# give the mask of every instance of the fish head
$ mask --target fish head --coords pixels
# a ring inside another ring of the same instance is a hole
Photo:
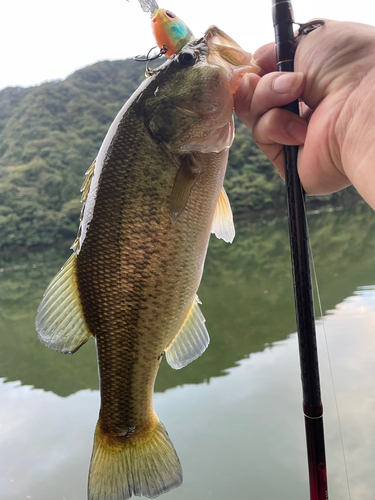
[[[234,95],[244,74],[250,72],[258,73],[260,69],[256,64],[251,54],[245,51],[228,36],[218,28],[214,26],[207,30],[203,37],[186,44],[179,52],[175,54],[150,77],[153,81],[153,94],[147,100],[145,107],[145,123],[153,137],[171,152],[179,154],[196,151],[205,152],[219,152],[231,145],[234,136],[233,115]]]

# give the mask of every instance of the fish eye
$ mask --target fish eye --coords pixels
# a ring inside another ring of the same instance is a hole
[[[176,15],[172,12],[168,10],[165,11],[167,12],[165,12],[167,16],[171,19],[177,18],[176,17]]]
[[[190,51],[181,52],[178,58],[179,62],[184,66],[189,66],[194,64],[196,60],[196,55],[194,52]]]

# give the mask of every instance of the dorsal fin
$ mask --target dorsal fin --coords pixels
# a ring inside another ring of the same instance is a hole
[[[82,222],[85,210],[85,206],[90,188],[93,175],[96,163],[96,158],[89,168],[85,173],[86,177],[80,191],[82,193],[81,197],[81,201],[82,205],[80,216],[80,221]],[[80,224],[77,236],[74,242],[71,247],[72,250],[78,254],[80,246],[81,224]]]
[[[222,187],[218,200],[215,211],[211,232],[215,234],[219,239],[223,239],[224,241],[232,243],[235,235],[235,230],[233,220],[233,216],[229,200],[224,188]]]
[[[92,336],[84,318],[79,295],[76,273],[76,255],[74,252],[57,275],[54,278],[46,290],[42,301],[38,309],[38,313],[36,319],[36,328],[38,332],[38,336],[42,343],[58,352],[66,354],[72,354]]]
[[[96,162],[96,158],[89,168],[85,173],[86,177],[80,191],[82,194],[81,198],[81,202],[84,203],[87,199],[88,193],[90,188],[91,182],[95,167]]]
[[[200,301],[196,295],[187,316],[180,330],[176,336],[166,349],[166,359],[170,366],[175,369],[180,369],[199,357],[206,349],[209,343],[209,335],[205,325],[205,319],[199,307]]]
[[[39,308],[35,323],[39,338],[42,343],[58,352],[66,354],[72,354],[80,348],[92,335],[87,325],[83,313],[79,293],[76,272],[76,260],[80,244],[81,226],[84,212],[85,204],[87,200],[96,163],[95,159],[85,174],[86,178],[81,189],[82,195],[81,199],[82,207],[80,219],[81,221],[76,239],[71,247],[74,252],[59,272],[54,278],[46,290]]]

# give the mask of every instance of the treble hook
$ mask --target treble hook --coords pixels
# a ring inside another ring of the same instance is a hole
[[[132,58],[135,60],[141,62],[147,62],[146,67],[146,76],[150,76],[155,70],[153,70],[149,67],[149,63],[154,60],[161,57],[167,53],[168,49],[164,44],[160,50],[156,55],[151,57],[150,55],[152,51],[156,48],[158,48],[158,46],[152,47],[147,54],[145,58],[140,56],[140,54]]]

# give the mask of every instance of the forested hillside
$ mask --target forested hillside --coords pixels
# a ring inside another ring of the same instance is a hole
[[[50,244],[62,239],[74,239],[77,231],[80,208],[80,188],[84,179],[84,174],[93,161],[110,124],[124,103],[144,78],[144,65],[131,60],[101,62],[77,71],[64,81],[52,82],[29,88],[6,88],[0,92],[0,250],[26,246]],[[231,151],[226,182],[226,187],[234,212],[274,210],[284,207],[284,187],[275,170],[255,145],[248,130],[241,124],[237,123],[236,139]]]

